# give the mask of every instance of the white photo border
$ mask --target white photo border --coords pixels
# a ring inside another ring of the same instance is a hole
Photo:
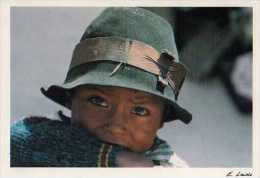
[[[260,125],[259,117],[260,117],[258,108],[260,108],[259,100],[260,90],[260,82],[259,78],[260,74],[259,68],[260,64],[260,51],[258,48],[260,45],[260,23],[258,22],[260,18],[260,1],[256,0],[169,0],[151,0],[147,1],[127,0],[122,1],[116,0],[112,0],[108,1],[104,0],[100,0],[95,2],[90,0],[81,1],[75,0],[68,0],[64,1],[60,0],[35,0],[37,1],[29,0],[25,1],[23,0],[9,1],[2,0],[1,2],[0,17],[0,35],[0,107],[0,148],[1,152],[0,159],[0,177],[5,177],[9,178],[14,177],[20,178],[25,177],[29,178],[31,177],[44,178],[42,177],[63,178],[104,177],[104,176],[109,177],[131,178],[136,177],[148,177],[152,178],[157,177],[163,178],[174,177],[226,177],[227,173],[231,171],[237,172],[252,173],[252,176],[256,177],[260,177],[260,158],[260,153],[259,155],[260,149],[259,145],[260,139],[260,133],[259,129]],[[93,7],[112,6],[158,6],[166,7],[170,6],[175,7],[195,6],[200,7],[209,7],[213,6],[226,7],[253,7],[253,139],[253,150],[252,155],[253,161],[252,168],[185,168],[180,169],[168,168],[120,168],[116,169],[110,168],[29,168],[10,168],[10,94],[10,8],[15,6],[18,7],[70,7],[89,6]]]

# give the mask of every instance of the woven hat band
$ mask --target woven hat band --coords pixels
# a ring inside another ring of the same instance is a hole
[[[175,62],[173,57],[169,55],[165,52],[160,53],[152,47],[142,42],[125,38],[113,37],[98,37],[96,38],[92,38],[86,39],[78,44],[77,45],[74,50],[70,66],[70,70],[76,67],[84,64],[93,62],[112,61],[130,65],[151,73],[157,75],[160,81],[165,85],[169,85],[172,87],[176,94],[178,94],[186,74],[186,69],[181,63]]]
[[[145,58],[147,56],[155,60],[159,58],[159,53],[153,48],[141,42],[128,39],[119,38],[111,37],[105,37],[99,38],[93,38],[87,39],[79,43],[76,47],[73,53],[72,61],[71,62],[70,69],[83,64],[91,62],[104,61],[108,60],[111,61],[120,62],[138,67],[154,74],[159,75],[160,71],[156,64],[150,61]]]

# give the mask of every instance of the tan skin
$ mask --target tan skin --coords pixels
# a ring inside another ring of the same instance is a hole
[[[163,102],[155,96],[139,91],[117,87],[87,87],[85,86],[77,88],[72,98],[71,106],[72,124],[75,124],[85,128],[91,133],[100,139],[106,142],[120,145],[131,150],[128,152],[119,154],[117,160],[120,166],[152,166],[151,161],[147,160],[141,156],[141,152],[143,152],[151,147],[154,139],[158,130],[161,126],[164,108]]]

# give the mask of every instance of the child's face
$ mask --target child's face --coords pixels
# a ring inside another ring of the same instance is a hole
[[[89,131],[100,139],[107,142],[121,145],[128,148],[133,151],[139,152],[144,151],[152,146],[157,131],[160,127],[164,109],[164,103],[159,98],[143,92],[127,89],[116,87],[79,87],[76,91],[72,98],[72,104],[71,108],[72,114],[72,123],[82,126],[88,129]]]

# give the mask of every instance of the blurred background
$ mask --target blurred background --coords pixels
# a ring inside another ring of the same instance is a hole
[[[161,8],[153,7],[146,8],[163,17],[172,24],[174,31],[181,62],[185,64],[189,70],[188,75],[179,96],[179,103],[193,114],[193,121],[188,125],[175,121],[167,124],[159,131],[159,136],[169,142],[177,154],[189,163],[191,167],[252,167],[252,161],[252,8],[232,8],[222,7],[192,8],[188,7],[182,8],[165,7]],[[47,87],[52,84],[59,84],[63,82],[70,63],[73,49],[80,39],[86,27],[104,8],[86,7],[88,8],[76,7],[71,8],[65,7],[11,7],[11,123],[28,116],[46,116],[55,119],[57,111],[61,110],[68,114],[67,110],[44,97],[40,92],[40,87]]]

